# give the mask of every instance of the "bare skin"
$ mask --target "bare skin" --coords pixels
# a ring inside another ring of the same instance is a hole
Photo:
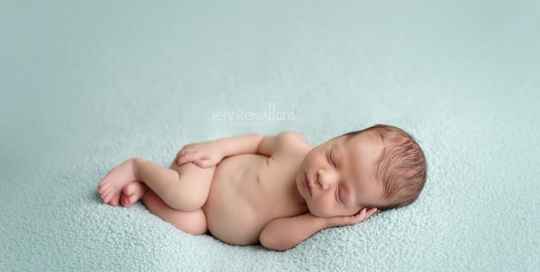
[[[147,192],[148,188],[144,183],[138,182],[131,182],[123,188],[122,193],[120,200],[120,204],[125,207],[128,208],[130,207],[143,197],[146,192]]]
[[[203,234],[209,231],[214,236],[224,242],[237,245],[248,245],[260,242],[269,249],[285,250],[293,247],[325,228],[355,224],[368,218],[379,211],[375,208],[382,204],[382,187],[373,178],[374,165],[383,144],[365,135],[360,135],[348,140],[343,136],[335,138],[314,148],[298,133],[285,132],[274,136],[253,134],[187,145],[177,155],[169,169],[139,158],[130,159],[111,170],[99,184],[98,189],[103,201],[113,206],[129,207],[139,200],[153,213],[184,231],[193,234]]]

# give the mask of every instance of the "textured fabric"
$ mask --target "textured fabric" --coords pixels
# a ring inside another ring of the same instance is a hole
[[[466,271],[537,271],[540,267],[540,168],[539,163],[540,99],[540,6],[538,1],[356,1],[319,2],[305,1],[255,3],[251,1],[232,1],[184,3],[137,1],[32,1],[0,1],[0,271],[150,270],[161,271],[255,270]],[[276,253],[259,246],[233,247],[208,236],[190,236],[148,212],[140,203],[129,209],[102,204],[96,189],[99,181],[113,166],[136,155],[167,166],[184,144],[253,132],[273,134],[289,129],[302,133],[313,146],[349,131],[365,128],[377,123],[393,124],[410,132],[424,148],[429,164],[427,185],[417,202],[408,207],[382,213],[358,225],[324,230],[289,251]],[[247,112],[261,120],[248,122]]]

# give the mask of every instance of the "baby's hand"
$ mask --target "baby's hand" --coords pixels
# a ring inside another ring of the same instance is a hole
[[[363,221],[371,216],[380,212],[377,208],[372,208],[368,210],[367,208],[363,208],[358,214],[350,216],[341,216],[331,217],[325,218],[326,223],[326,227],[334,227],[350,225],[358,223],[362,221]]]
[[[214,166],[218,164],[223,159],[223,155],[216,142],[217,141],[209,141],[207,142],[195,143],[184,146],[178,153],[175,160],[179,166],[191,162],[201,168],[206,168]]]

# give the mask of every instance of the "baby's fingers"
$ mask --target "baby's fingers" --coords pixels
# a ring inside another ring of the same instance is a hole
[[[195,161],[199,159],[200,159],[196,154],[192,153],[191,154],[179,155],[179,158],[177,159],[177,163],[179,166],[184,164],[187,163]]]
[[[181,149],[184,150],[191,149],[195,147],[196,145],[196,143],[193,143],[186,145]]]
[[[197,160],[192,162],[197,166],[201,168],[206,168],[211,167],[217,164],[213,163],[211,160],[205,159],[201,159],[203,160]]]
[[[362,208],[358,214],[354,216],[355,221],[358,222],[364,221],[366,219],[370,217],[378,211],[378,209],[376,208],[372,208],[368,210],[367,208]]]
[[[364,208],[355,216],[354,215],[355,223],[357,223],[362,221],[366,218],[366,214],[367,210],[368,209]]]
[[[361,221],[368,219],[370,217],[375,214],[381,212],[376,208],[372,208],[368,210],[366,209],[368,208],[364,208],[361,213],[363,212],[363,216]]]
[[[194,153],[197,151],[193,148],[187,148],[185,147],[179,151],[178,154],[179,155],[184,155],[192,153]]]

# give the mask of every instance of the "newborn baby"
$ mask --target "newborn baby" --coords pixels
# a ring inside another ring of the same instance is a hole
[[[334,138],[314,148],[297,132],[284,132],[274,136],[252,134],[187,145],[177,155],[170,168],[165,168],[152,162],[139,158],[130,159],[111,170],[99,184],[98,189],[103,201],[113,206],[129,207],[139,200],[154,214],[185,232],[197,235],[208,233],[227,244],[246,245],[260,243],[268,249],[285,250],[292,248],[321,230],[332,227],[350,225],[360,222],[381,211],[408,205],[416,200],[424,185],[426,177],[426,161],[422,150],[413,138],[401,129],[386,125],[377,125],[366,129],[348,133]]]

